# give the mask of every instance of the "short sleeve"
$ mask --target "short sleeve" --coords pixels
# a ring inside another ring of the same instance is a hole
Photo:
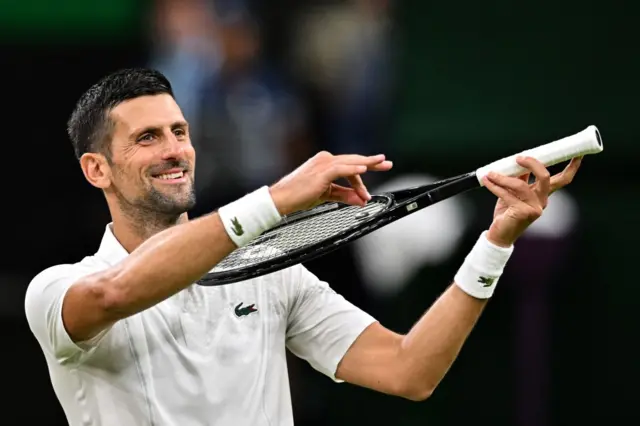
[[[107,332],[107,329],[87,342],[74,343],[68,334],[62,319],[62,304],[66,293],[73,283],[88,273],[76,270],[72,265],[58,265],[41,272],[31,282],[28,287],[25,298],[25,312],[29,327],[45,353],[54,358],[61,364],[75,363],[79,362],[94,349],[97,344]]]
[[[303,266],[299,265],[291,269],[290,285],[290,304],[287,327],[287,346],[293,354],[307,361],[313,368],[329,377],[336,382],[343,382],[335,377],[338,364],[359,335],[370,325],[376,321],[372,316],[355,306],[333,290],[326,282],[320,280]]]

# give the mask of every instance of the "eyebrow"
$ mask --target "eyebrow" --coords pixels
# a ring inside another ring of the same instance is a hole
[[[137,129],[131,133],[130,138],[135,139],[141,135],[148,133],[156,134],[161,133],[164,126],[149,126],[139,129]],[[185,121],[176,121],[169,126],[173,130],[179,128],[188,128],[188,123]]]

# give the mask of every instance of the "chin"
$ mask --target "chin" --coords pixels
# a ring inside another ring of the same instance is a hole
[[[171,204],[174,210],[184,212],[190,210],[195,204],[195,197],[188,195],[177,197],[172,197],[171,201],[167,204]]]
[[[175,200],[175,204],[177,208],[183,212],[183,213],[188,211],[195,207],[196,202],[195,195],[193,194],[187,194],[186,196],[182,197],[180,197],[180,199]]]
[[[189,211],[195,206],[195,194],[191,191],[186,191],[180,194],[164,194],[157,192],[148,200],[150,205],[155,206],[154,209],[165,214],[172,215],[180,215]]]

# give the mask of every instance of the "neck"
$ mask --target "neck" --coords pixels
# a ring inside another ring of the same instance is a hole
[[[151,212],[146,212],[133,215],[118,211],[111,211],[112,221],[113,221],[112,230],[113,234],[123,247],[130,253],[152,236],[162,231],[178,224],[185,223],[188,221],[188,214],[184,213],[178,216],[169,216]]]

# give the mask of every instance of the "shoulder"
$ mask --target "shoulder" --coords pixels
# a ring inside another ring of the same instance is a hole
[[[78,262],[71,264],[60,264],[49,267],[41,271],[32,278],[27,288],[27,294],[32,293],[55,282],[68,279],[77,279],[106,268],[106,266],[101,265],[94,256],[89,256]]]
[[[324,281],[308,269],[303,264],[298,264],[281,271],[278,279],[282,287],[286,292],[290,300],[297,302],[307,299],[325,295],[337,295],[334,289],[330,286],[328,282]]]
[[[286,286],[294,285],[298,286],[319,281],[318,277],[301,264],[297,264],[284,269],[264,276],[263,279],[267,280],[272,284],[278,284]]]
[[[59,264],[47,268],[41,271],[35,275],[29,284],[28,289],[34,288],[46,284],[47,282],[54,281],[60,278],[71,275],[78,270],[77,264]]]
[[[29,310],[41,308],[43,304],[47,304],[65,292],[68,287],[81,278],[106,268],[107,267],[102,265],[93,257],[86,257],[82,261],[71,264],[60,264],[49,267],[43,270],[34,276],[28,285],[25,296],[25,308],[29,317]]]
[[[65,296],[69,288],[82,277],[89,275],[107,267],[98,262],[92,262],[90,258],[86,258],[76,264],[61,264],[52,266],[39,272],[30,282],[25,295],[24,308],[27,322],[31,331],[38,341],[44,352],[60,363],[65,363],[79,360],[78,356],[85,353],[89,353],[88,349],[98,343],[92,340],[81,344],[73,342],[66,331],[62,317],[62,307]]]
[[[253,291],[265,291],[280,298],[288,299],[294,301],[302,295],[307,294],[310,290],[324,288],[329,289],[328,284],[322,281],[314,274],[301,264],[290,266],[290,267],[245,281],[244,285],[235,286],[239,288],[253,289]]]

